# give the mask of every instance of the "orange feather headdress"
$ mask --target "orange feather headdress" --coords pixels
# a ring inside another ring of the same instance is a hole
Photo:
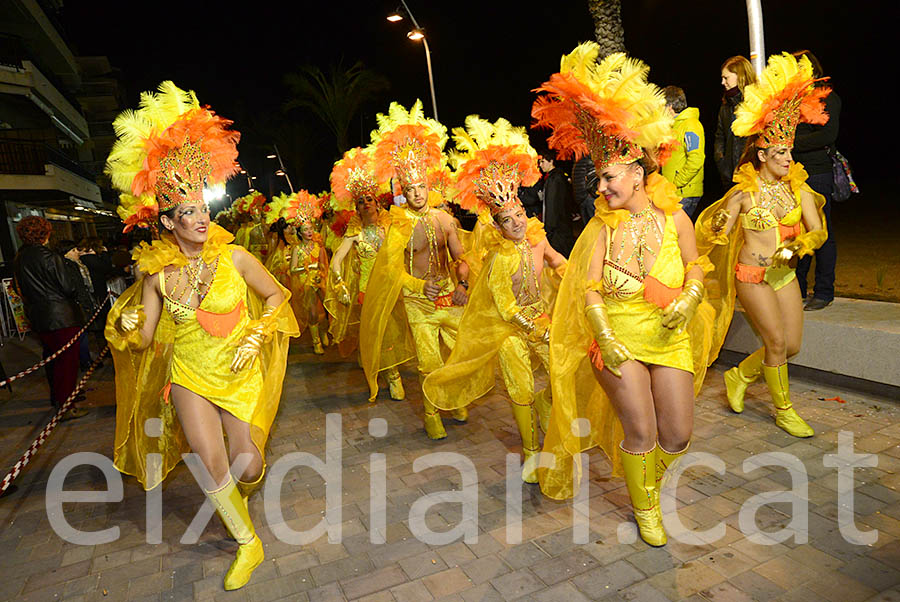
[[[396,102],[391,103],[387,114],[380,114],[376,116],[378,128],[372,132],[372,145],[374,149],[375,177],[378,182],[385,183],[395,177],[402,187],[414,183],[428,183],[428,171],[441,164],[442,150],[447,141],[446,128],[435,119],[425,118],[421,101],[417,100],[409,111]]]
[[[732,130],[737,136],[746,137],[758,134],[757,146],[761,148],[776,146],[792,147],[798,122],[825,125],[829,117],[824,109],[824,99],[832,90],[826,87],[816,87],[811,63],[806,56],[801,56],[799,60],[791,54],[770,55],[766,68],[755,83],[744,88],[743,100],[736,110]]]
[[[246,195],[235,200],[232,205],[232,209],[237,213],[254,214],[260,212],[266,204],[266,199],[264,195],[256,190]]]
[[[650,68],[638,59],[628,57],[623,53],[613,53],[597,63],[600,48],[595,42],[584,42],[561,59],[560,71],[534,91],[544,93],[535,101],[532,111],[536,127],[546,127],[554,130],[547,142],[564,159],[591,156],[598,172],[609,165],[633,163],[647,153],[663,163],[674,143],[672,132],[673,119],[665,109],[665,99],[659,88],[646,80]]]
[[[375,177],[375,166],[370,150],[357,147],[346,152],[341,160],[337,161],[334,165],[330,178],[331,185],[334,196],[333,208],[337,210],[355,210],[355,204],[357,200],[370,196],[374,199],[378,195],[379,187]]]
[[[115,187],[130,198],[121,198],[123,208],[135,207],[144,217],[133,211],[126,219],[126,225],[142,224],[153,211],[147,207],[156,206],[158,212],[164,212],[184,202],[198,202],[203,200],[203,190],[206,185],[222,183],[239,171],[237,145],[240,138],[239,132],[228,129],[233,122],[216,115],[209,107],[201,107],[194,92],[181,90],[170,80],[160,84],[158,93],[146,92],[141,95],[139,109],[123,111],[112,124],[118,138],[107,160],[106,171]]]
[[[499,119],[493,124],[475,115],[469,115],[465,121],[465,128],[454,128],[452,132],[456,150],[450,154],[450,161],[456,166],[455,179],[456,201],[462,208],[479,213],[487,211],[494,215],[520,204],[518,190],[520,184],[532,185],[541,177],[537,167],[537,154],[529,143],[524,127],[514,127],[505,119]]]
[[[282,216],[288,221],[299,224],[304,223],[314,224],[323,214],[323,198],[316,195],[312,194],[305,190],[300,190],[289,197]]]

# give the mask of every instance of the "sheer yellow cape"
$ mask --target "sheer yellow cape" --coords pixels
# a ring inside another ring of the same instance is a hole
[[[143,281],[142,277],[121,295],[108,314],[105,333],[115,364],[117,412],[114,451],[114,464],[119,471],[136,477],[146,490],[155,488],[180,461],[183,453],[190,451],[173,405],[165,400],[163,394],[169,380],[176,326],[168,312],[163,309],[151,344],[144,350],[136,351],[128,345],[135,337],[123,337],[114,326],[123,309],[141,304]],[[258,361],[250,368],[263,370],[263,389],[251,422],[251,437],[263,456],[266,440],[279,405],[287,358],[289,337],[297,335],[297,325],[289,306],[290,292],[279,285],[285,298],[276,310],[277,330],[263,346]],[[188,262],[170,235],[164,234],[162,239],[150,245],[144,243],[133,254],[143,274],[155,274],[168,265],[183,266]],[[208,264],[220,253],[233,251],[233,235],[212,222],[202,255]],[[259,319],[264,309],[264,300],[249,287],[245,303],[252,319]],[[161,463],[157,466],[147,461],[147,454],[161,454]],[[161,430],[148,425],[147,419],[160,419]]]
[[[611,461],[613,475],[622,475],[618,444],[624,437],[621,425],[608,398],[595,378],[588,352],[594,337],[584,315],[585,304],[584,297],[588,279],[587,274],[596,243],[604,226],[614,229],[629,217],[627,210],[610,210],[602,196],[595,200],[595,215],[588,223],[576,242],[560,285],[550,332],[550,377],[553,401],[549,426],[544,440],[543,451],[552,454],[556,460],[552,467],[539,467],[538,474],[542,492],[553,499],[566,499],[575,495],[582,472],[580,453],[598,446]],[[689,326],[694,364],[694,391],[698,392],[705,376],[714,312],[711,306],[704,302],[699,307]],[[673,185],[655,172],[648,177],[646,189],[650,201],[668,215],[680,210],[679,199]],[[577,429],[577,425],[587,425],[583,432]]]
[[[444,366],[424,378],[423,393],[437,408],[452,410],[468,405],[490,391],[494,384],[496,358],[501,344],[510,336],[524,333],[508,320],[512,316],[504,316],[498,306],[498,301],[507,307],[516,306],[511,285],[512,277],[520,267],[521,257],[513,242],[506,239],[494,227],[484,226],[478,241],[484,245],[483,262],[479,262],[483,267],[474,281],[459,327],[457,342]],[[541,222],[534,217],[528,221],[527,238],[533,246],[546,238]]]
[[[737,220],[728,236],[714,236],[710,225],[713,217],[720,209],[726,208],[728,199],[735,194],[743,192],[759,194],[758,173],[751,163],[745,163],[737,171],[733,180],[735,184],[725,195],[702,212],[698,218],[695,226],[698,251],[701,256],[707,256],[715,269],[705,277],[706,296],[716,311],[712,338],[713,342],[707,364],[712,364],[718,356],[732,320],[735,302],[735,268],[744,239],[741,219]],[[814,243],[814,247],[821,246],[828,234],[823,210],[825,201],[824,197],[810,188],[806,183],[808,174],[800,163],[793,163],[784,179],[788,182],[799,205],[801,190],[813,195],[819,217],[823,226],[821,240]],[[807,231],[800,221],[802,232]]]
[[[378,391],[377,376],[380,371],[403,364],[415,357],[415,347],[403,305],[399,302],[406,271],[404,264],[405,249],[413,232],[414,223],[403,208],[392,206],[390,210],[391,223],[383,243],[376,257],[360,316],[360,336],[359,340],[360,362],[364,370],[370,390],[370,401],[374,401]]]

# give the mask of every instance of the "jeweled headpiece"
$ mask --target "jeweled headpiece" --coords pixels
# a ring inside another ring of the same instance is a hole
[[[421,101],[417,100],[409,111],[396,102],[391,103],[388,114],[380,114],[376,116],[378,127],[371,135],[374,154],[376,180],[384,183],[395,177],[402,187],[414,183],[427,183],[428,171],[440,165],[442,150],[447,141],[446,128],[436,120],[425,117]]]
[[[313,224],[322,216],[323,210],[323,199],[316,195],[312,194],[305,190],[301,190],[288,197],[288,202],[283,215],[285,219],[298,225],[304,223]]]
[[[341,160],[337,161],[334,166],[330,177],[331,185],[334,196],[333,209],[338,210],[355,210],[355,204],[357,200],[366,197],[377,198],[379,191],[379,187],[375,177],[375,170],[373,158],[369,150],[357,147],[346,152]]]
[[[266,204],[266,199],[264,195],[256,190],[246,195],[235,199],[232,204],[232,208],[235,213],[254,214],[262,211]]]
[[[454,128],[452,132],[455,149],[450,155],[450,161],[456,168],[455,177],[456,201],[461,207],[477,212],[488,211],[494,215],[520,204],[518,189],[520,184],[532,185],[539,179],[540,173],[536,167],[537,154],[530,145],[525,127],[514,127],[505,119],[499,119],[493,124],[475,115],[469,115],[465,121],[465,128]]]
[[[553,130],[547,144],[563,159],[590,155],[598,172],[610,165],[629,164],[641,158],[645,152],[651,154],[661,163],[671,150],[674,139],[672,132],[673,119],[665,109],[665,99],[659,88],[646,80],[650,68],[640,60],[628,57],[623,53],[613,53],[597,63],[600,48],[595,42],[584,42],[561,59],[560,72],[554,74],[536,91],[544,93],[535,101],[532,111],[536,127],[547,127]]]
[[[770,55],[766,68],[755,83],[745,87],[741,104],[736,109],[732,130],[737,136],[746,137],[759,134],[756,145],[761,148],[776,146],[792,147],[798,122],[823,125],[829,118],[824,109],[824,98],[832,91],[826,87],[816,87],[811,63],[805,55],[798,59],[790,54]]]
[[[120,216],[125,213],[126,226],[147,225],[153,206],[161,213],[182,203],[202,201],[204,185],[222,183],[239,170],[236,147],[240,137],[239,132],[228,129],[232,122],[218,116],[209,108],[200,106],[195,94],[178,88],[172,81],[161,82],[157,93],[142,92],[139,109],[123,111],[112,124],[118,138],[107,160],[106,171],[114,186],[122,192]]]

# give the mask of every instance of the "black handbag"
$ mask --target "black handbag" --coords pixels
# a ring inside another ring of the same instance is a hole
[[[854,180],[849,163],[843,155],[835,147],[826,147],[826,150],[832,162],[833,182],[832,200],[836,202],[843,202],[849,200],[852,194],[859,194],[859,189]]]

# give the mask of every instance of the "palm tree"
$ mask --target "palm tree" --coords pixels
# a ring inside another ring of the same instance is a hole
[[[290,90],[292,98],[284,104],[284,110],[304,109],[313,113],[328,129],[334,135],[338,153],[342,154],[352,146],[349,140],[350,126],[362,105],[390,87],[389,81],[381,75],[365,67],[362,62],[358,61],[347,69],[340,63],[330,66],[327,74],[317,66],[311,65],[302,66],[298,72],[285,74],[284,81]]]
[[[616,52],[625,52],[624,35],[624,30],[621,17],[621,0],[587,0],[588,9],[594,22],[596,40],[600,47],[600,59]]]

